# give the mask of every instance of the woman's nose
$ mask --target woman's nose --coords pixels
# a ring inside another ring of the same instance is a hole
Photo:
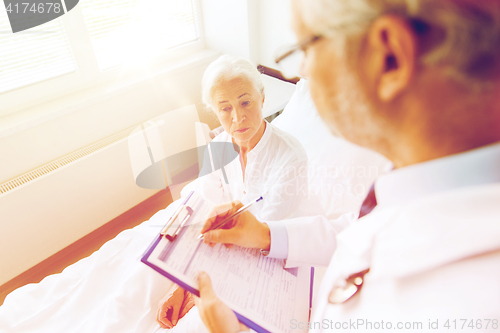
[[[235,108],[233,112],[233,122],[238,123],[242,122],[245,118],[245,116],[244,111],[240,108]]]

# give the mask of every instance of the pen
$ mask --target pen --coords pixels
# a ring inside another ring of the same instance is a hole
[[[248,209],[254,204],[262,200],[263,198],[261,195],[260,197],[252,201],[239,209],[232,215],[224,220],[214,227],[210,228],[210,230],[214,230],[220,228],[228,222],[236,217]],[[204,238],[204,234],[198,235],[198,239],[202,239]]]

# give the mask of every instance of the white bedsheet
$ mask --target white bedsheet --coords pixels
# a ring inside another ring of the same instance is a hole
[[[164,330],[156,322],[156,314],[159,300],[168,292],[172,282],[141,262],[140,257],[175,208],[175,203],[158,212],[151,219],[132,229],[124,231],[93,254],[66,268],[62,273],[49,276],[37,284],[30,284],[20,288],[8,295],[0,309],[0,332],[5,333],[35,332],[40,333],[71,332],[111,333],[138,332],[199,332],[204,330],[196,306],[171,330]]]

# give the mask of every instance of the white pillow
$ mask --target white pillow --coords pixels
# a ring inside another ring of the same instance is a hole
[[[353,144],[344,139],[332,135],[319,115],[309,92],[308,80],[302,79],[296,84],[296,90],[283,112],[272,123],[281,129],[295,136],[301,143],[307,152],[309,160],[309,191],[311,196],[320,202],[328,218],[334,219],[347,212],[353,212],[357,215],[363,201],[372,185],[378,176],[391,168],[391,162],[380,154]]]

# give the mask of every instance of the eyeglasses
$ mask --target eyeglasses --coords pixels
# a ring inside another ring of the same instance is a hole
[[[285,77],[290,78],[298,76],[298,71],[300,67],[301,62],[304,56],[305,51],[310,45],[324,37],[321,35],[313,35],[304,39],[298,43],[290,47],[290,46],[278,50],[277,54],[280,54],[275,59],[276,64],[278,64],[280,70]]]
[[[305,51],[309,45],[313,43],[322,38],[322,36],[320,35],[315,35],[308,37],[295,45],[289,48],[289,50],[277,57],[276,56],[275,62],[278,64],[282,61],[290,56],[296,52]]]

